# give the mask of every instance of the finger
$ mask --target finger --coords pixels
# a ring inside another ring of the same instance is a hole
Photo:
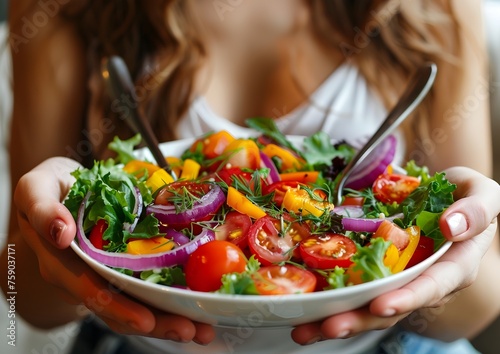
[[[196,334],[194,338],[193,337],[193,341],[201,345],[206,345],[210,343],[214,340],[216,335],[215,332],[214,328],[210,325],[207,324],[194,322],[196,329]]]
[[[455,202],[445,211],[440,219],[440,227],[445,237],[454,241],[463,241],[479,234],[488,227],[491,222],[495,221],[500,211],[500,186],[493,180],[485,177],[481,174],[473,170],[463,167],[457,167],[446,170],[446,175],[450,182],[456,183],[458,187],[455,193],[455,198],[462,198]]]
[[[389,316],[411,312],[423,307],[434,307],[442,305],[450,299],[450,294],[466,287],[475,276],[477,269],[466,265],[462,266],[457,263],[452,261],[453,254],[457,255],[457,248],[462,255],[469,254],[473,255],[477,253],[474,247],[466,247],[461,243],[453,245],[449,251],[450,255],[447,254],[413,281],[399,289],[380,296],[371,302],[369,307],[372,314],[379,316]],[[446,274],[445,278],[442,274]]]
[[[302,345],[306,345],[314,343],[322,339],[321,326],[321,322],[314,322],[297,326],[292,330],[291,335],[293,340],[297,343]]]
[[[74,220],[70,212],[61,204],[61,200],[65,197],[74,179],[69,174],[79,166],[76,162],[63,158],[52,158],[39,165],[20,179],[16,187],[14,194],[14,201],[19,213],[20,217],[26,219],[33,226],[37,233],[59,248],[66,248],[72,241],[76,232],[76,228]]]

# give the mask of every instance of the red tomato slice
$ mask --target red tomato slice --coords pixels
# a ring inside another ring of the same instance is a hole
[[[400,251],[404,250],[408,245],[410,241],[410,235],[403,229],[398,226],[392,222],[388,220],[383,220],[373,235],[373,237],[381,237],[387,241],[391,241],[394,245]]]
[[[302,184],[297,181],[280,181],[273,183],[264,187],[263,194],[265,195],[274,192],[273,201],[277,204],[275,205],[281,206],[283,201],[284,196],[287,190],[291,188],[297,188],[300,184]]]
[[[258,270],[257,275],[253,276],[256,288],[259,294],[264,295],[275,295],[292,294],[313,292],[316,286],[316,278],[313,273],[307,270],[299,268],[295,266],[287,264],[282,266],[276,265],[262,267]]]
[[[221,240],[225,240],[235,244],[241,249],[245,249],[248,245],[248,231],[252,224],[252,220],[248,215],[242,214],[236,211],[232,211],[227,213],[223,223],[215,228],[216,239]]]
[[[109,244],[109,240],[105,240],[103,239],[103,235],[108,226],[105,220],[103,219],[99,219],[96,224],[92,229],[88,238],[94,247],[98,249],[103,250],[105,246]]]
[[[307,226],[299,223],[291,221],[291,217],[284,216],[284,220],[280,220],[269,216],[265,216],[257,220],[251,227],[248,232],[248,242],[251,253],[264,265],[268,265],[288,260],[293,256],[300,257],[300,252],[294,248],[300,241],[310,236],[310,232]],[[282,224],[285,231],[282,235]]]
[[[238,166],[242,168],[249,168],[254,170],[260,167],[260,151],[258,146],[253,140],[249,139],[236,139],[228,145],[224,151],[223,155],[227,156],[227,163],[233,166]]]
[[[409,194],[419,186],[420,180],[416,177],[397,174],[381,174],[374,182],[372,186],[374,196],[380,201],[384,203],[394,203],[392,202],[400,203],[407,198]]]
[[[364,197],[352,197],[346,196],[343,201],[341,205],[346,206],[363,206],[364,204]]]
[[[155,199],[155,204],[167,205],[171,205],[175,204],[173,199],[178,199],[178,197],[183,195],[187,192],[196,198],[200,198],[204,195],[208,193],[211,187],[209,183],[198,182],[192,181],[177,181],[169,184],[162,188],[158,193]]]
[[[406,269],[411,267],[421,262],[426,259],[434,253],[434,240],[429,237],[421,235],[416,249],[408,263],[405,268]]]
[[[352,263],[350,259],[356,252],[356,244],[349,238],[342,235],[330,233],[319,236],[313,236],[306,239],[301,242],[299,248],[304,263],[310,268],[325,269],[330,269],[337,267],[347,268]]]
[[[252,173],[244,171],[239,167],[230,167],[228,168],[223,168],[216,172],[212,173],[207,176],[209,178],[213,178],[217,182],[222,181],[229,186],[233,186],[234,184],[233,176],[237,178],[240,178],[248,182],[250,182],[252,178]]]
[[[240,248],[231,242],[220,240],[215,240],[199,246],[189,257],[185,267],[185,272],[187,285],[191,290],[208,292],[218,290],[222,284],[221,279],[224,274],[236,272],[240,273],[245,271],[247,260]]]

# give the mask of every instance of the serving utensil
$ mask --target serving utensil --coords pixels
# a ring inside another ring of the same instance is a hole
[[[433,63],[426,63],[415,72],[405,90],[395,106],[390,112],[379,128],[363,147],[357,153],[344,169],[341,173],[342,175],[337,187],[337,205],[341,204],[345,184],[349,177],[356,168],[360,166],[362,162],[366,160],[378,145],[407,118],[421,102],[425,97],[434,83],[437,72],[437,66]]]
[[[132,103],[129,107],[128,113],[125,117],[125,121],[134,132],[140,133],[143,140],[150,151],[159,167],[165,169],[175,180],[176,177],[166,160],[159,147],[158,141],[153,131],[149,122],[138,108],[135,89],[130,73],[123,59],[118,56],[111,56],[103,61],[101,71],[102,77],[105,79],[109,92],[114,99],[118,99],[126,97]]]

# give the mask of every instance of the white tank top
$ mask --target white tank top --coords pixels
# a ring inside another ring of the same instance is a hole
[[[290,135],[311,135],[318,131],[324,131],[336,140],[345,140],[357,147],[364,143],[375,131],[385,117],[386,110],[377,96],[368,86],[356,67],[346,63],[335,70],[311,96],[309,102],[303,104],[291,112],[276,119],[276,123],[283,133]],[[182,344],[143,337],[132,337],[133,341],[143,349],[145,353],[205,353],[270,354],[283,353],[294,354],[331,353],[356,354],[370,352],[386,331],[375,331],[366,333],[350,339],[330,340],[306,346],[301,346],[293,342],[290,335],[291,328],[216,328],[217,338],[209,346],[201,346],[194,343]],[[256,132],[248,128],[240,126],[216,114],[203,97],[198,97],[180,122],[177,131],[179,138],[194,138],[211,131],[226,130],[236,137],[256,136]],[[404,145],[399,137],[396,163],[401,163],[401,156],[404,156]]]
[[[335,140],[346,140],[355,147],[359,147],[373,134],[383,121],[387,112],[377,95],[369,88],[365,80],[356,67],[345,62],[339,67],[317,88],[308,101],[287,114],[281,116],[277,110],[275,122],[284,134],[309,136],[318,131],[323,131],[327,133]],[[203,97],[198,97],[193,103],[188,112],[180,121],[176,131],[180,138],[187,138],[196,137],[211,131],[224,129],[237,137],[251,136],[256,134],[253,130],[236,124],[215,113]],[[400,132],[396,132],[399,144],[395,163],[401,163],[405,148]]]

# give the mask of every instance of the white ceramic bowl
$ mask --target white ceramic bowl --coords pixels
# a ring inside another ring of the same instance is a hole
[[[190,319],[218,326],[283,327],[292,326],[322,319],[328,316],[354,309],[365,305],[378,296],[401,287],[414,279],[443,255],[451,245],[449,241],[430,257],[409,269],[383,279],[377,280],[362,284],[344,288],[312,293],[274,296],[240,295],[227,295],[199,292],[149,283],[139,279],[119,273],[93,259],[81,250],[75,240],[71,245],[72,249],[93,269],[112,284],[114,288],[118,288],[130,295],[146,303],[164,311],[186,316]],[[177,156],[194,140],[181,140],[161,145],[163,151],[166,155]],[[139,151],[139,158],[148,157],[152,160],[147,151]]]

